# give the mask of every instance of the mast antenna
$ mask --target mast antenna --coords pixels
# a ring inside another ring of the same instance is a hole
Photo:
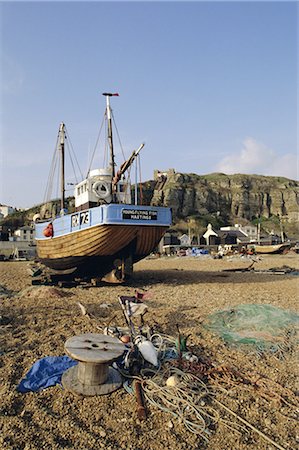
[[[61,211],[62,215],[64,213],[65,203],[65,147],[65,125],[63,122],[60,124],[59,131],[59,143],[61,154],[61,184],[60,182],[61,188]]]
[[[117,93],[103,93],[103,94],[106,98],[106,110],[108,125],[108,140],[110,151],[110,164],[112,171],[112,178],[114,178],[115,174],[115,169],[114,150],[113,145],[112,124],[112,117],[110,103],[110,97],[115,96],[119,96],[119,94]]]

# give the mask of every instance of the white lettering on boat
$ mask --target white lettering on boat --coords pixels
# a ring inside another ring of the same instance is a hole
[[[128,220],[157,220],[157,216],[158,214],[156,210],[147,210],[127,209],[123,209],[122,212],[122,218]]]
[[[71,226],[72,228],[77,227],[77,226],[87,224],[88,226],[90,219],[90,215],[89,211],[85,211],[71,215]]]

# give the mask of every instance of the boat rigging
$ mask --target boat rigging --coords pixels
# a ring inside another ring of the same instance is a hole
[[[120,282],[132,275],[134,263],[145,257],[153,251],[170,225],[172,221],[170,208],[152,206],[137,205],[135,189],[135,206],[131,201],[131,186],[129,180],[123,177],[137,159],[144,144],[140,145],[120,167],[116,172],[113,143],[112,114],[110,103],[110,98],[119,94],[104,93],[106,100],[106,106],[105,115],[107,119],[108,129],[107,137],[110,157],[104,168],[89,169],[87,177],[75,185],[74,195],[75,199],[75,211],[69,214],[65,209],[65,169],[64,164],[66,129],[64,123],[60,123],[58,141],[61,159],[60,173],[61,183],[61,198],[60,202],[61,214],[43,223],[36,223],[36,234],[37,250],[40,261],[51,269],[60,270],[71,270],[75,275],[105,277]]]

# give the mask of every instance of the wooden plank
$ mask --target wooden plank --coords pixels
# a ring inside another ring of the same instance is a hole
[[[61,258],[71,256],[104,256],[114,254],[122,248],[129,244],[136,237],[136,232],[135,228],[122,226],[105,226],[105,230],[103,226],[99,226],[89,230],[82,230],[78,233],[74,233],[70,235],[57,238],[60,241],[54,241],[54,239],[37,241],[38,255],[41,258]],[[62,241],[63,245],[62,248],[59,252],[59,247]]]
[[[120,250],[124,246],[128,245],[131,240],[135,237],[135,230],[122,227],[104,226],[106,227],[101,226],[88,230],[82,230],[77,233],[73,233],[69,235],[56,238],[57,240],[52,239],[48,240],[37,241],[38,251],[39,258],[64,258],[70,256],[103,256],[113,254]],[[62,250],[59,251],[59,247],[62,242]]]
[[[54,239],[37,241],[38,256],[43,259],[50,259],[84,256],[109,256],[115,254],[125,247],[137,237],[136,254],[141,256],[149,254],[157,246],[167,227],[157,227],[132,225],[128,226],[114,225],[108,226],[101,226],[86,230],[84,230]]]

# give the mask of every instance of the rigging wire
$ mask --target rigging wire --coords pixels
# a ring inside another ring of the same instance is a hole
[[[45,193],[43,202],[48,202],[52,199],[52,194],[56,198],[60,198],[59,188],[60,182],[59,177],[61,162],[59,151],[59,144],[58,146],[59,138],[59,131],[56,140],[55,149],[53,155],[49,174]],[[70,159],[71,164],[76,182],[78,183],[77,171],[79,171],[81,178],[83,179],[82,171],[81,170],[67,129],[65,126],[66,147],[67,153]],[[57,187],[56,188],[56,192],[54,192],[53,186]],[[65,189],[65,192],[72,190],[70,189]],[[76,169],[75,164],[78,168]]]
[[[88,173],[90,172],[91,166],[93,162],[95,154],[97,148],[101,133],[105,119],[105,114],[104,114],[101,125],[97,138],[90,162],[87,173],[86,178],[88,177]]]
[[[77,184],[78,184],[78,180],[74,163],[70,147],[67,140],[66,150],[67,149],[70,160],[72,166],[75,179],[76,183]],[[82,180],[83,178],[83,176],[81,171],[79,167],[80,166],[78,166],[81,177]],[[78,165],[78,162],[75,157],[75,161],[77,162]],[[66,192],[66,189],[65,190]]]
[[[78,183],[76,173],[73,162],[72,158],[72,154],[73,156],[77,166],[77,168],[80,174],[81,178],[82,179],[83,179],[83,175],[81,170],[75,153],[74,150],[67,128],[65,127],[66,136],[67,140],[67,146],[69,154],[73,169],[76,181]]]
[[[119,144],[121,149],[122,155],[124,160],[126,160],[125,154],[123,148],[120,138],[120,137],[116,123],[114,118],[113,111],[111,111],[112,118],[113,122],[116,132],[118,139]]]
[[[45,192],[44,197],[44,203],[49,201],[51,197],[53,186],[53,178],[55,174],[57,162],[57,151],[58,145],[59,133],[58,133],[55,146],[54,152],[52,158],[49,175],[48,178]]]
[[[56,198],[58,198],[59,180],[59,170],[60,166],[59,147],[58,143],[59,139],[59,131],[58,133],[54,153],[52,159],[43,202],[47,202],[50,201],[52,196],[55,176],[57,175],[56,189],[57,187]],[[78,170],[82,180],[84,178],[78,162],[68,131],[65,126],[66,147],[75,177],[76,183],[78,183],[77,170]],[[107,113],[105,111],[97,138],[91,158],[86,177],[87,178],[94,160],[96,150],[98,146],[101,134],[105,121],[107,121]],[[111,115],[121,151],[124,162],[126,159],[124,150],[121,142],[119,132],[114,117],[113,111],[111,109]],[[104,127],[105,131],[105,142],[103,167],[107,164],[108,156],[108,150],[107,127]],[[140,201],[143,202],[141,184],[141,165],[138,157],[135,164],[139,165],[140,189]],[[131,172],[131,167],[129,167],[126,174],[127,182],[127,186],[130,182]]]

